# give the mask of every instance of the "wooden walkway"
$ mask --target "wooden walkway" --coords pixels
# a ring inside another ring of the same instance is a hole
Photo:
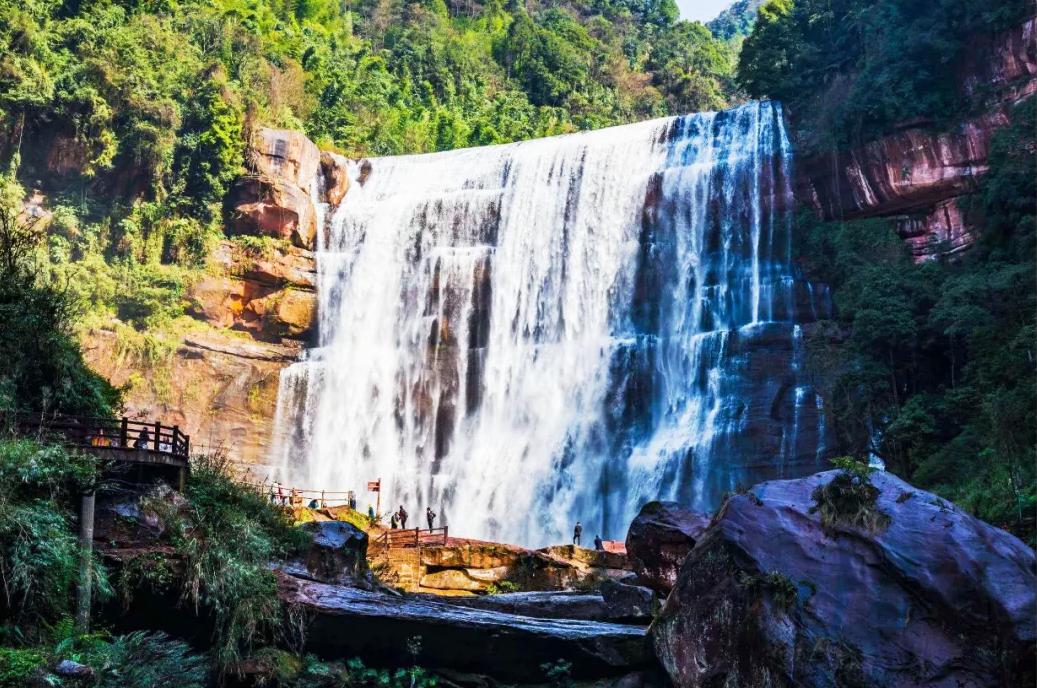
[[[87,451],[101,458],[117,462],[158,465],[184,469],[189,467],[190,437],[181,432],[178,426],[167,426],[155,421],[131,420],[125,417],[118,419],[14,413],[0,413],[0,428],[6,427],[19,435],[57,443],[71,448]]]

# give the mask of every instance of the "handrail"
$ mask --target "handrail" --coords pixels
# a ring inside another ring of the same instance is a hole
[[[398,529],[387,530],[375,541],[389,548],[397,547],[401,548],[427,546],[447,545],[449,538],[447,525],[430,529],[417,528],[404,530]]]
[[[10,418],[15,428],[24,433],[35,432],[62,436],[66,446],[88,449],[110,449],[147,451],[152,453],[186,459],[190,456],[190,437],[182,432],[178,425],[166,426],[157,421],[132,420],[126,417],[119,419],[57,415],[47,416],[36,414],[6,412],[0,414],[0,418]]]

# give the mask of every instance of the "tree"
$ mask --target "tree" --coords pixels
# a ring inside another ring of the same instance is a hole
[[[43,236],[41,219],[21,212],[22,188],[8,179],[3,179],[0,185],[0,264],[5,269],[0,284],[0,322],[4,322],[4,333],[0,340],[0,408],[28,411],[51,411],[98,416],[110,415],[120,402],[118,390],[86,367],[71,330],[77,306],[67,291],[44,280],[36,254]]]

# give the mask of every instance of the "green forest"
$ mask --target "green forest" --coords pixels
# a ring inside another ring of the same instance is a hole
[[[261,125],[302,130],[322,148],[358,157],[423,152],[514,141],[692,111],[721,108],[737,101],[734,47],[698,23],[679,21],[674,0],[571,3],[432,2],[308,0],[0,0],[0,166],[11,197],[42,191],[51,216],[40,261],[53,280],[64,283],[85,311],[81,325],[103,324],[119,334],[120,349],[145,362],[163,356],[187,323],[182,296],[223,234],[222,201],[232,180],[244,170],[245,141]]]

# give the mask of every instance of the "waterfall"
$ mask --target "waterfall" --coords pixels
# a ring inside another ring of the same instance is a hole
[[[521,143],[424,155],[372,159],[353,164],[350,189],[318,238],[319,344],[282,373],[273,461],[283,482],[308,488],[361,491],[367,480],[383,479],[383,506],[405,505],[415,515],[430,504],[456,534],[536,545],[562,541],[579,518],[590,535],[621,539],[638,508],[648,499],[674,499],[698,508],[714,508],[724,492],[763,479],[815,471],[825,456],[823,404],[805,374],[802,328],[824,310],[828,295],[797,276],[791,262],[791,153],[779,105],[764,101],[717,113],[703,113]]]

